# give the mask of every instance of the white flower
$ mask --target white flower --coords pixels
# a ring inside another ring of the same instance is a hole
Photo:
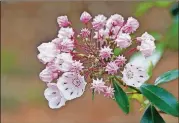
[[[57,65],[58,70],[62,71],[63,72],[69,71],[71,67],[72,61],[72,57],[70,53],[60,53],[62,54],[58,54],[56,57],[55,62],[56,67]]]
[[[152,55],[155,50],[156,47],[154,41],[152,41],[149,39],[146,40],[141,42],[141,45],[136,48],[139,50],[140,50],[144,57],[147,57]]]
[[[129,34],[121,33],[116,37],[118,38],[114,41],[118,44],[116,45],[119,46],[121,48],[125,48],[129,47],[132,43],[132,42],[131,38]]]
[[[104,92],[104,96],[108,98],[113,98],[114,94],[114,87],[113,89],[110,85],[109,87],[106,87]]]
[[[94,92],[98,92],[100,95],[100,92],[104,92],[105,88],[106,88],[105,83],[103,80],[104,79],[98,79],[98,77],[95,81],[93,78],[93,83],[90,84],[92,85],[91,89],[94,89]]]
[[[58,80],[57,85],[59,89],[63,94],[64,96],[67,100],[71,100],[81,96],[84,92],[86,84],[85,79],[84,81],[84,76],[82,76],[74,72],[65,72]]]
[[[102,49],[98,52],[100,52],[99,55],[102,59],[106,59],[111,57],[112,53],[113,55],[112,49],[110,49],[109,45],[108,47],[104,46],[105,47],[101,48]]]
[[[50,82],[58,77],[58,73],[57,72],[53,72],[49,69],[47,68],[43,70],[39,75],[40,79],[45,82]]]
[[[144,33],[143,33],[141,37],[137,37],[137,39],[140,43],[141,42],[146,40],[155,41],[155,38],[151,35],[146,32]]]
[[[59,108],[65,105],[66,100],[63,95],[59,90],[56,84],[54,83],[50,83],[49,82],[48,87],[44,92],[44,95],[46,99],[47,99],[49,103],[49,107],[53,109]]]
[[[113,14],[115,15],[111,15],[111,17],[107,20],[106,25],[107,28],[110,29],[111,29],[111,27],[119,26],[120,27],[123,25],[124,19],[121,15],[117,14]]]
[[[147,73],[144,69],[144,68],[132,65],[133,64],[129,63],[124,67],[124,70],[122,72],[123,76],[122,79],[125,84],[126,82],[126,85],[137,87],[139,87],[147,80],[148,80],[149,77]]]
[[[92,23],[93,27],[95,30],[99,30],[103,28],[104,27],[106,23],[106,19],[108,19],[103,15],[96,15],[98,16],[94,16],[96,17],[94,18]]]
[[[73,29],[69,27],[65,28],[62,27],[62,29],[61,27],[58,33],[58,37],[62,39],[67,38],[72,39],[74,35],[74,33]]]
[[[68,18],[67,16],[61,16],[57,18],[57,22],[59,25],[59,27],[66,27],[70,25],[70,21],[69,23]]]
[[[122,29],[125,33],[130,33],[128,34],[135,32],[139,26],[139,22],[134,18],[133,17],[129,17],[126,24],[124,25]]]
[[[68,52],[67,53],[73,50],[74,48],[74,41],[68,38],[60,39],[62,38],[57,38],[51,41],[54,42],[56,44],[56,48],[58,53],[64,52]]]
[[[40,52],[37,57],[38,57],[38,58],[41,62],[45,64],[52,61],[55,57],[56,55],[56,47],[54,43],[48,42],[50,43],[43,43],[39,46],[37,48],[39,51]]]
[[[84,11],[81,15],[80,20],[81,21],[86,24],[87,23],[89,22],[92,17],[91,16],[88,12]]]

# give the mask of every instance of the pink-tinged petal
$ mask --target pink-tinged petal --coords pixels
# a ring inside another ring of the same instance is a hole
[[[105,87],[106,89],[105,82],[104,83],[103,79],[100,79],[96,78],[98,79],[96,80],[93,79],[93,83],[90,84],[92,85],[91,89],[94,89],[94,92],[98,92],[99,95],[101,93],[99,92],[104,92]]]
[[[99,30],[103,28],[104,27],[106,23],[106,19],[108,19],[103,15],[97,15],[99,16],[95,16],[95,18],[94,18],[92,23],[93,27],[95,30]]]
[[[121,33],[116,37],[118,38],[114,41],[118,44],[116,45],[119,46],[121,48],[125,48],[129,47],[132,43],[132,42],[131,38],[129,34]]]
[[[101,48],[102,49],[98,52],[100,52],[99,56],[103,59],[111,58],[111,56],[113,53],[112,54],[112,49],[110,49],[109,45],[108,47],[104,46],[105,47]]]
[[[88,12],[84,11],[81,15],[80,20],[81,21],[85,24],[89,22],[90,21],[92,17],[91,16]]]
[[[119,68],[116,64],[115,62],[109,62],[106,67],[105,71],[109,72],[108,73],[108,74],[112,74],[113,75],[117,73]]]
[[[68,27],[71,23],[68,21],[68,17],[66,16],[61,16],[57,18],[57,22],[59,25],[59,27]]]
[[[117,26],[121,27],[122,26],[124,22],[124,18],[122,16],[118,14],[113,14],[115,15],[111,15],[111,17],[107,20],[106,25],[107,28],[110,29],[113,27]]]
[[[123,55],[119,56],[118,56],[114,62],[117,63],[115,64],[119,66],[119,67],[124,65],[127,60]]]
[[[122,29],[124,33],[130,33],[128,34],[135,32],[139,26],[139,22],[134,18],[133,17],[129,17],[126,24],[124,25]]]
[[[114,87],[113,89],[110,85],[109,87],[106,87],[104,92],[104,96],[108,98],[113,98],[114,94]]]

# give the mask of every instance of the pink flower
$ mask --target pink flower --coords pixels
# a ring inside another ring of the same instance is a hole
[[[108,73],[108,74],[112,74],[112,75],[117,73],[117,72],[119,68],[116,64],[115,62],[109,62],[106,67],[105,71],[109,72]]]
[[[146,32],[144,34],[143,33],[141,37],[137,37],[137,41],[141,42],[146,40],[155,41],[155,38],[151,35]]]
[[[67,16],[61,16],[57,18],[57,22],[59,25],[59,27],[66,27],[70,25],[71,24],[68,20]]]
[[[80,20],[81,21],[85,24],[89,22],[90,21],[92,17],[91,16],[88,12],[84,11],[81,15]]]
[[[39,46],[37,48],[40,53],[37,55],[39,56],[37,56],[40,61],[45,64],[52,61],[55,57],[57,52],[56,48],[54,43],[48,42],[50,43],[43,43]]]
[[[70,53],[62,53],[57,55],[55,60],[55,64],[57,67],[59,71],[66,72],[70,70],[72,63],[72,57]]]
[[[90,35],[90,33],[89,29],[85,28],[83,29],[82,29],[80,34],[82,37],[83,38],[88,38]]]
[[[58,73],[57,72],[53,72],[46,68],[46,69],[43,70],[39,75],[40,79],[45,82],[50,82],[54,80],[55,79],[57,79],[58,75]]]
[[[134,18],[133,17],[129,17],[126,24],[124,25],[122,30],[124,31],[122,32],[128,33],[132,33],[136,31],[139,26],[139,22]]]
[[[106,87],[104,92],[104,96],[108,98],[113,98],[114,94],[114,87],[113,89],[110,85],[109,87]]]
[[[115,64],[119,66],[119,67],[124,65],[127,60],[123,55],[119,56],[118,56],[114,62],[117,63]]]
[[[102,49],[98,52],[100,52],[99,55],[102,59],[105,59],[110,58],[113,53],[112,54],[112,49],[110,49],[109,45],[108,47],[104,46],[104,48],[100,48]]]
[[[58,33],[58,37],[62,39],[67,38],[72,39],[74,35],[74,33],[73,29],[68,27],[66,28],[62,28],[64,27],[60,28],[59,32]]]
[[[75,61],[77,60],[73,61],[71,66],[70,71],[73,72],[80,73],[78,72],[82,71],[83,67],[84,69],[83,63],[82,63],[79,61]]]
[[[155,50],[156,47],[154,41],[152,41],[149,39],[146,40],[141,42],[141,45],[136,48],[139,50],[140,50],[144,57],[147,57],[152,55]]]
[[[95,30],[99,30],[103,28],[104,27],[106,23],[106,19],[108,19],[103,15],[97,15],[99,16],[95,16],[95,18],[94,18],[92,23],[93,27]]]
[[[111,29],[111,27],[119,26],[120,27],[123,25],[124,19],[121,15],[117,14],[113,14],[115,15],[111,15],[111,17],[107,20],[106,25],[107,28],[110,29]]]
[[[47,86],[49,87],[44,91],[44,95],[46,99],[47,99],[49,103],[49,107],[53,109],[59,108],[65,105],[66,100],[63,95],[59,90],[56,84],[54,83],[49,83]]]
[[[122,70],[123,77],[122,79],[124,83],[126,83],[128,85],[136,87],[140,87],[149,77],[147,73],[144,69],[144,68],[136,66],[132,65],[134,64],[128,63],[124,68],[123,72]]]
[[[84,76],[81,76],[80,74],[73,72],[64,72],[66,73],[62,73],[64,74],[58,79],[57,86],[64,96],[65,99],[70,100],[74,99],[78,97],[82,96],[82,93],[83,95],[85,89],[86,83],[84,79]]]
[[[52,41],[53,42],[56,44],[56,48],[58,52],[59,53],[63,52],[67,52],[67,53],[73,50],[74,48],[74,41],[68,38],[60,39],[62,38],[57,38]]]
[[[118,38],[114,41],[118,44],[116,45],[119,46],[121,48],[125,48],[129,47],[132,43],[132,42],[131,38],[129,34],[121,33],[116,37]]]
[[[93,38],[96,39],[97,39],[98,43],[99,41],[101,45],[102,46],[104,42],[105,42],[107,37],[109,37],[108,33],[109,33],[108,29],[104,30],[105,29],[101,29],[98,31],[94,32],[95,34]]]
[[[103,79],[100,79],[96,78],[98,79],[96,80],[93,79],[93,83],[90,84],[92,85],[91,89],[94,89],[94,92],[98,92],[100,95],[100,92],[104,92],[105,87],[106,89],[105,82],[104,83]]]

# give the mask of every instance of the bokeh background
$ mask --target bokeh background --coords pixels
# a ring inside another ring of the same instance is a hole
[[[53,110],[49,108],[43,94],[46,85],[38,78],[39,73],[44,67],[37,59],[37,46],[43,42],[47,42],[53,39],[57,34],[58,27],[56,22],[56,18],[61,15],[67,15],[72,22],[74,27],[78,29],[83,27],[79,20],[80,15],[84,10],[90,12],[93,16],[101,13],[108,17],[112,14],[118,13],[122,15],[127,19],[127,17],[132,16],[136,17],[140,23],[140,27],[135,34],[139,36],[146,30],[155,34],[158,42],[167,44],[163,54],[159,62],[154,69],[153,76],[150,81],[151,84],[156,78],[158,76],[164,72],[174,69],[178,69],[178,27],[176,23],[176,13],[171,11],[174,6],[178,2],[167,2],[161,1],[157,3],[153,2],[126,2],[119,1],[113,2],[103,1],[105,2],[69,2],[10,2],[1,2],[1,122],[4,123],[138,123],[144,111],[139,112],[140,104],[136,101],[132,101],[132,110],[130,114],[126,115],[120,110],[115,102],[109,99],[103,97],[103,95],[96,95],[93,102],[91,98],[92,95],[89,86],[85,93],[81,98],[70,101],[66,104],[66,106],[58,110]],[[178,98],[178,79],[170,83],[162,85],[162,86],[172,93]],[[178,119],[174,117],[162,114],[167,123],[177,123]]]

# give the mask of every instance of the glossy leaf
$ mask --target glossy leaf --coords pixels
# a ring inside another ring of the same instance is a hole
[[[179,70],[172,70],[170,71],[169,71],[159,76],[155,81],[155,85],[158,85],[159,84],[168,82],[178,78],[179,76]]]
[[[115,56],[119,56],[122,50],[119,48],[115,48],[114,50],[114,54]]]
[[[114,94],[115,99],[119,107],[127,114],[129,113],[129,102],[128,98],[126,94],[123,90],[118,84],[116,80],[113,79],[113,86],[115,91]]]
[[[165,122],[158,112],[155,108],[154,106],[150,105],[149,105],[145,111],[141,119],[140,123],[165,123]]]
[[[147,84],[143,84],[140,88],[141,93],[153,104],[157,107],[164,112],[174,116],[179,116],[179,105],[177,99],[170,93],[164,89],[154,85]]]

